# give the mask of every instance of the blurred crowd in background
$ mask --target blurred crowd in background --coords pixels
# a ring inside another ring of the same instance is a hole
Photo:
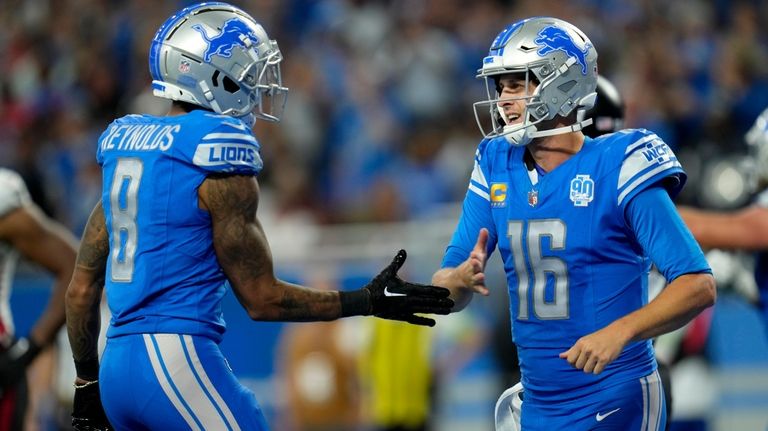
[[[679,154],[690,177],[681,201],[690,204],[711,204],[704,197],[706,165],[747,151],[742,137],[768,101],[768,2],[757,0],[517,0],[231,0],[259,20],[283,51],[282,82],[291,89],[281,124],[257,123],[255,130],[266,166],[259,178],[263,194],[260,210],[268,234],[289,232],[289,245],[274,244],[276,255],[303,244],[295,226],[337,226],[355,222],[378,223],[431,220],[464,198],[476,146],[481,139],[471,104],[486,97],[483,83],[474,76],[494,37],[505,25],[527,16],[550,15],[567,20],[586,32],[597,49],[599,71],[617,85],[627,104],[626,126],[653,129]],[[151,95],[147,58],[150,41],[164,19],[191,1],[121,0],[1,0],[0,5],[0,165],[20,171],[37,203],[79,235],[101,191],[101,172],[95,160],[97,137],[114,118],[131,113],[164,114],[169,104]],[[460,313],[451,358],[435,369],[457,369],[492,336],[498,349],[509,345],[508,317],[495,315],[473,322],[470,314]],[[342,325],[316,327],[302,324],[304,329],[287,331],[280,352],[290,369],[291,349],[333,339],[337,331],[345,345],[355,344]],[[317,391],[319,374],[297,367],[295,383]],[[494,399],[482,399],[483,415],[489,419]],[[503,310],[507,299],[501,288],[494,307]],[[267,409],[275,402],[263,393],[256,394]],[[445,243],[432,248],[432,259],[439,259]],[[743,190],[725,187],[725,194],[745,194]],[[279,225],[292,222],[292,231],[279,231]],[[420,270],[431,275],[437,261]],[[451,220],[443,235],[450,235],[456,215]],[[418,361],[429,361],[430,352],[423,352]],[[327,341],[317,348],[334,349]],[[500,332],[487,329],[501,323]],[[278,423],[277,430],[294,426]],[[400,246],[418,249],[417,243]],[[373,328],[386,334],[389,328]]]
[[[337,223],[360,221],[391,221],[429,217],[436,205],[462,200],[474,150],[479,138],[471,105],[484,96],[484,88],[474,75],[493,38],[506,24],[531,15],[555,15],[573,23],[588,34],[598,51],[600,73],[615,82],[627,100],[627,126],[653,129],[678,152],[690,147],[710,158],[743,149],[742,135],[768,102],[768,3],[757,1],[576,0],[565,2],[549,0],[502,1],[498,0],[252,0],[234,2],[258,18],[284,52],[283,79],[291,90],[282,124],[257,124],[256,135],[261,141],[266,168],[259,182],[274,196],[269,205],[281,216],[299,215],[304,222]],[[130,113],[164,113],[167,105],[151,95],[147,62],[149,42],[164,18],[190,1],[4,0],[0,5],[0,154],[1,164],[19,170],[45,210],[77,231],[81,228],[100,190],[100,173],[94,158],[97,136],[114,117]]]

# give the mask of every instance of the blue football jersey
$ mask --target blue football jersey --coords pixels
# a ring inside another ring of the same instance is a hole
[[[685,175],[673,152],[658,136],[642,128],[619,132],[594,139],[586,138],[581,150],[552,171],[540,176],[524,162],[525,147],[510,146],[503,138],[482,141],[476,153],[475,164],[459,225],[446,251],[443,266],[456,266],[467,258],[482,227],[489,228],[489,252],[498,247],[507,277],[514,340],[516,344],[527,397],[559,400],[597,391],[604,379],[637,380],[652,373],[656,365],[650,340],[627,344],[619,357],[597,376],[576,369],[557,356],[572,346],[579,338],[602,328],[619,318],[642,307],[648,302],[647,281],[651,263],[625,217],[625,209],[634,196],[646,189],[662,184],[673,197],[685,183]]]
[[[198,207],[198,188],[208,175],[223,173],[256,175],[262,167],[259,145],[252,133],[240,120],[199,110],[184,115],[163,117],[144,115],[131,115],[115,120],[100,136],[96,158],[103,170],[102,202],[109,234],[110,252],[106,269],[105,286],[112,317],[107,335],[111,337],[125,334],[148,333],[176,333],[207,336],[220,341],[225,328],[220,303],[225,291],[225,276],[217,261],[212,241],[211,219],[208,213]]]

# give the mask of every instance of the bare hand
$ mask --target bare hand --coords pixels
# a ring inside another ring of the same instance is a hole
[[[571,348],[566,351],[559,354],[559,357],[567,360],[569,364],[578,369],[582,369],[586,373],[592,373],[596,375],[602,372],[608,364],[609,364],[619,356],[626,342],[622,336],[614,329],[610,326],[580,338]]]
[[[487,245],[489,234],[487,228],[482,228],[479,233],[476,243],[468,259],[458,266],[456,269],[460,275],[464,285],[470,288],[476,293],[487,296],[491,293],[485,285],[485,277],[484,270],[487,259]]]

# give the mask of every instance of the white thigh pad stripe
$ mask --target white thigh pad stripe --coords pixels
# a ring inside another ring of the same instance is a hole
[[[230,425],[234,431],[240,431],[240,428],[235,419],[231,411],[210,380],[205,371],[197,354],[192,337],[186,334],[183,338],[189,354],[191,362],[202,383],[207,391],[211,396],[219,407],[224,415],[226,420]]]
[[[664,399],[663,394],[663,390],[660,376],[658,370],[654,372],[654,376],[656,391],[657,402],[656,417],[656,429],[661,431],[662,427],[661,420]]]
[[[181,336],[174,334],[155,334],[155,338],[158,346],[161,359],[165,364],[173,383],[176,387],[182,398],[190,407],[203,426],[204,430],[224,430],[231,429],[199,384],[187,360],[182,343]]]
[[[192,417],[176,394],[166,376],[162,368],[161,361],[156,352],[154,346],[151,336],[148,334],[144,334],[143,336],[147,352],[155,375],[161,387],[169,400],[179,413],[190,428],[196,430],[200,430],[200,428]]]
[[[641,378],[640,380],[642,396],[643,396],[643,418],[640,430],[644,431],[648,430],[648,420],[649,408],[648,389],[649,391],[647,380],[646,378]]]
[[[643,397],[643,421],[641,426],[641,430],[657,431],[661,429],[661,418],[663,398],[660,377],[656,371],[650,375],[640,379]]]

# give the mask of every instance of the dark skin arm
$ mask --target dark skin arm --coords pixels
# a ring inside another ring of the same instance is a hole
[[[250,176],[208,177],[198,190],[200,206],[211,214],[213,229],[213,241],[218,260],[233,288],[235,295],[253,320],[280,321],[300,321],[333,320],[341,317],[341,305],[338,292],[317,290],[279,280],[274,274],[271,251],[262,227],[256,215],[260,193],[257,178]]]
[[[67,286],[71,276],[75,260],[76,241],[72,234],[62,226],[49,218],[35,204],[28,204],[11,212],[0,219],[0,239],[9,243],[26,259],[40,265],[55,277],[52,292],[45,310],[30,331],[29,338],[39,346],[46,346],[52,343],[57,333],[65,321],[64,298]]]
[[[66,293],[66,310],[68,335],[75,362],[97,361],[98,357],[98,342],[100,323],[99,306],[103,289],[106,265],[109,252],[109,242],[102,205],[100,201],[91,213],[82,238],[73,275]],[[85,380],[78,376],[76,384],[82,384]]]

